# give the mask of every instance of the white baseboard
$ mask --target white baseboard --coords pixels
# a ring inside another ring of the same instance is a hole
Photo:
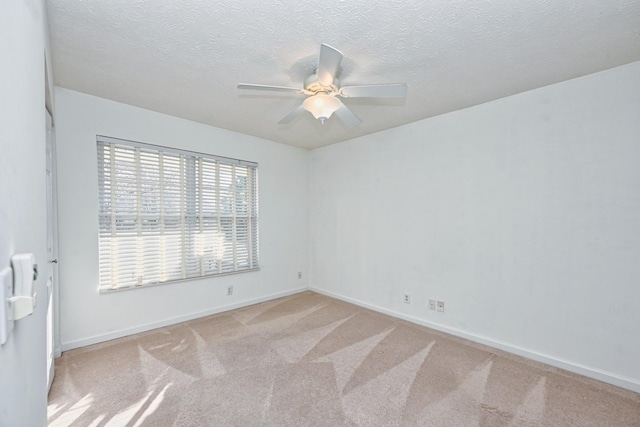
[[[488,346],[568,371],[604,382],[636,392],[640,393],[640,381],[620,376],[616,374],[565,360],[560,359],[505,343],[493,339],[429,321],[416,317],[408,315],[374,305],[339,294],[310,286],[309,290],[365,308],[414,323]]]
[[[309,287],[304,287],[273,294],[253,299],[241,301],[208,310],[192,313],[141,325],[134,327],[111,332],[77,340],[65,342],[62,343],[62,351],[66,351],[132,335],[143,332],[211,315],[251,305],[308,291]]]

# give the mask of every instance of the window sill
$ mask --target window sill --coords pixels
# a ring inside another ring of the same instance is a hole
[[[109,294],[124,291],[143,289],[154,287],[193,281],[216,278],[216,277],[227,276],[246,273],[260,271],[259,266],[258,268],[239,270],[241,271],[235,271],[203,276],[195,277],[184,279],[173,280],[162,282],[158,282],[141,285],[137,285],[120,288],[110,289],[98,289],[99,294]]]

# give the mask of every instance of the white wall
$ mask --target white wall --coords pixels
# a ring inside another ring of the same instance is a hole
[[[559,366],[640,391],[640,62],[620,67],[313,151],[310,166],[310,263],[312,288]],[[428,298],[444,299],[446,312],[440,313],[427,309]],[[412,304],[402,304],[402,292],[411,293]]]
[[[46,263],[46,213],[45,158],[46,127],[45,114],[45,53],[49,56],[46,17],[44,0],[8,0],[0,2],[0,230],[0,270],[9,267],[11,255],[31,251],[42,268]],[[34,285],[39,298],[37,307],[32,315],[15,323],[13,333],[0,349],[0,426],[42,426],[46,424],[46,337],[45,333],[47,288],[43,273]]]
[[[64,350],[224,310],[233,307],[298,291],[307,287],[308,237],[308,151],[208,126],[56,87],[59,206],[59,243],[61,306],[61,337]],[[259,162],[259,228],[260,271],[169,284],[105,294],[98,294],[98,258],[97,163],[96,134]],[[226,289],[229,284],[234,284],[234,296],[226,297]],[[303,280],[297,277],[298,271],[303,272]]]

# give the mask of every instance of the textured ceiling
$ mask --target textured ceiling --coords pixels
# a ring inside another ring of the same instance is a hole
[[[48,0],[55,84],[63,87],[219,127],[301,147],[312,148],[334,143],[627,63],[640,60],[640,0],[487,0],[483,1],[401,0],[244,1],[230,0]],[[407,99],[347,99],[343,102],[364,121],[359,127],[349,128],[334,116],[323,125],[307,113],[285,127],[276,123],[303,101],[304,95],[237,90],[239,82],[301,87],[305,78],[314,71],[321,42],[342,50],[344,57],[339,76],[343,85],[407,82]]]

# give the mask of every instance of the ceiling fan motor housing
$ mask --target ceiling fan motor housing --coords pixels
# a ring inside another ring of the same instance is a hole
[[[334,76],[333,83],[329,86],[325,86],[321,84],[318,80],[317,74],[311,74],[305,81],[304,86],[305,90],[312,92],[316,94],[320,93],[333,94],[335,95],[339,93],[340,86],[340,82],[338,78]]]

